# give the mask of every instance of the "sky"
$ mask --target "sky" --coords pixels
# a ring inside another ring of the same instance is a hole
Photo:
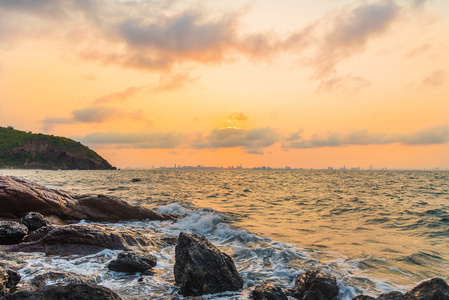
[[[202,1],[182,0],[0,0],[0,126],[11,126],[16,129],[69,137],[89,146],[115,166],[146,168],[180,165],[229,166],[257,167],[261,166],[303,168],[351,167],[442,169],[449,168],[449,8],[448,0],[322,0],[310,1],[228,0]]]

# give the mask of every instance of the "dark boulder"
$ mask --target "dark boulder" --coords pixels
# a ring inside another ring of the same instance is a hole
[[[9,293],[19,282],[21,278],[21,277],[18,272],[14,271],[10,269],[0,269],[0,296]]]
[[[317,299],[318,300],[331,300],[336,299],[339,293],[339,288],[335,277],[329,274],[324,273],[313,270],[309,270],[302,274],[297,277],[294,289],[291,290],[290,289],[288,295],[301,300]]]
[[[34,287],[41,288],[47,286],[50,282],[55,283],[55,282],[67,284],[77,284],[86,283],[95,284],[95,279],[73,273],[62,271],[50,271],[45,273],[37,275],[30,280],[31,285]]]
[[[351,299],[354,300],[376,300],[376,298],[370,296],[364,295],[359,295]]]
[[[30,212],[20,220],[20,223],[24,225],[28,228],[29,231],[34,231],[42,227],[46,226],[50,224],[49,222],[45,220],[42,214],[35,212]]]
[[[243,285],[243,279],[236,269],[232,258],[218,249],[203,236],[199,236],[194,234],[187,234],[182,232],[179,236],[177,245],[175,248],[175,257],[174,274],[176,284],[180,286],[182,295],[187,296],[198,296],[206,294],[213,294],[228,291],[237,291],[241,289]]]
[[[262,283],[255,287],[255,288],[252,293],[252,299],[257,300],[288,300],[287,296],[286,295],[283,290],[279,287],[274,286],[272,283]]]
[[[49,188],[39,184],[19,178],[6,176],[0,176],[0,217],[22,217],[31,211],[38,212],[44,215],[54,215],[64,220],[86,220],[112,222],[123,220],[140,220],[144,219],[155,220],[172,220],[175,218],[171,215],[162,215],[142,206],[134,206],[119,198],[110,196],[102,195],[95,196],[87,195],[77,195]]]
[[[405,300],[449,300],[449,285],[443,279],[439,278],[434,278],[427,281],[421,283],[410,291],[405,294],[404,297]]]
[[[395,291],[387,293],[385,293],[380,295],[375,299],[378,300],[404,300],[404,296],[401,292]]]
[[[116,259],[112,261],[108,264],[108,269],[113,271],[122,272],[143,272],[156,266],[157,260],[155,256],[148,254],[142,254],[135,252],[129,251],[125,251],[120,253]]]
[[[105,287],[86,283],[82,283],[80,284],[70,284],[66,285],[62,284],[58,284],[46,286],[33,291],[29,290],[19,292],[2,297],[1,300],[27,300],[31,299],[36,300],[120,300],[121,298],[113,291]]]
[[[351,299],[354,300],[376,300],[376,298],[370,296],[364,295],[357,295],[359,296],[355,296],[355,297]]]
[[[12,252],[44,252],[47,254],[56,254],[60,255],[69,254],[73,254],[86,255],[96,253],[104,249],[131,250],[133,246],[144,249],[144,250],[155,245],[153,241],[139,232],[127,229],[116,229],[104,226],[96,225],[79,225],[68,225],[64,226],[54,225],[43,227],[33,232],[26,238],[25,242],[14,245],[0,247],[0,250]]]
[[[27,227],[17,222],[13,221],[0,221],[0,244],[3,245],[9,245],[13,244],[20,243],[23,239],[28,233],[28,231]]]

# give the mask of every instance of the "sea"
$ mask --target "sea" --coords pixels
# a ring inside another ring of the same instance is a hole
[[[296,276],[310,269],[317,269],[336,277],[340,288],[339,299],[350,299],[359,294],[375,296],[390,291],[407,291],[426,279],[437,277],[449,280],[449,171],[368,171],[284,170],[166,170],[64,171],[22,170],[0,170],[0,174],[21,177],[52,188],[80,194],[106,194],[120,197],[136,205],[146,205],[159,212],[180,215],[179,221],[129,221],[101,224],[119,228],[130,228],[152,236],[178,236],[181,231],[206,236],[212,243],[231,256],[244,280],[244,288],[242,292],[207,295],[212,299],[247,299],[252,287],[263,282],[271,282],[283,288],[293,288]],[[28,265],[19,271],[24,281],[49,270],[62,270],[88,276],[100,284],[114,290],[124,299],[171,299],[178,296],[179,288],[175,285],[173,272],[175,245],[151,251],[159,260],[152,277],[108,271],[107,265],[120,251],[107,249],[96,254],[87,256],[46,256],[42,253],[22,253]],[[84,224],[93,222],[82,220]]]

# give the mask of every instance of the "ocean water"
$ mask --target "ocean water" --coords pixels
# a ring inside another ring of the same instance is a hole
[[[148,170],[80,171],[1,170],[0,174],[22,177],[43,184],[48,187],[84,194],[105,194],[117,196],[137,205],[147,205],[162,213],[174,213],[183,217],[176,223],[144,221],[112,223],[108,226],[131,228],[152,235],[176,236],[182,231],[204,235],[213,243],[232,256],[245,281],[244,292],[209,296],[215,299],[246,299],[249,293],[246,289],[265,281],[270,281],[284,288],[293,287],[296,276],[311,268],[318,269],[336,276],[340,287],[340,299],[349,299],[361,293],[374,295],[395,290],[406,291],[425,279],[439,277],[448,280],[449,273],[449,171],[324,171],[290,170]],[[159,259],[154,274],[139,281],[140,275],[107,271],[107,265],[120,251],[105,250],[94,255],[81,257],[47,257],[41,253],[25,254],[29,265],[20,271],[24,280],[50,269],[59,269],[89,276],[100,284],[113,289],[125,299],[170,299],[178,293],[173,278],[174,245],[152,252]],[[132,182],[135,177],[141,181]]]

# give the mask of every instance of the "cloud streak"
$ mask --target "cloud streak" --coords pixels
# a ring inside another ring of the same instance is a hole
[[[187,139],[187,135],[182,133],[173,131],[169,132],[151,131],[143,131],[139,132],[100,132],[88,134],[84,136],[78,136],[73,138],[87,144],[91,144],[100,145],[106,148],[115,148],[119,149],[123,148],[132,149],[173,149],[185,143]]]
[[[122,110],[118,108],[110,107],[104,107],[92,106],[76,110],[71,112],[71,117],[64,118],[58,117],[52,117],[46,116],[42,122],[44,131],[48,131],[56,125],[61,124],[67,124],[90,123],[102,123],[112,119],[121,118],[128,118],[136,120],[144,120],[144,115],[142,110],[136,110],[128,112]]]
[[[404,134],[397,133],[375,132],[371,132],[365,129],[352,131],[345,133],[335,131],[322,134],[316,134],[308,138],[301,137],[302,131],[297,132],[289,135],[284,139],[283,146],[285,148],[303,149],[329,147],[337,147],[357,145],[384,145],[397,143],[412,146],[424,146],[429,145],[444,144],[449,142],[449,128],[448,124],[445,124],[437,126],[431,127]]]

